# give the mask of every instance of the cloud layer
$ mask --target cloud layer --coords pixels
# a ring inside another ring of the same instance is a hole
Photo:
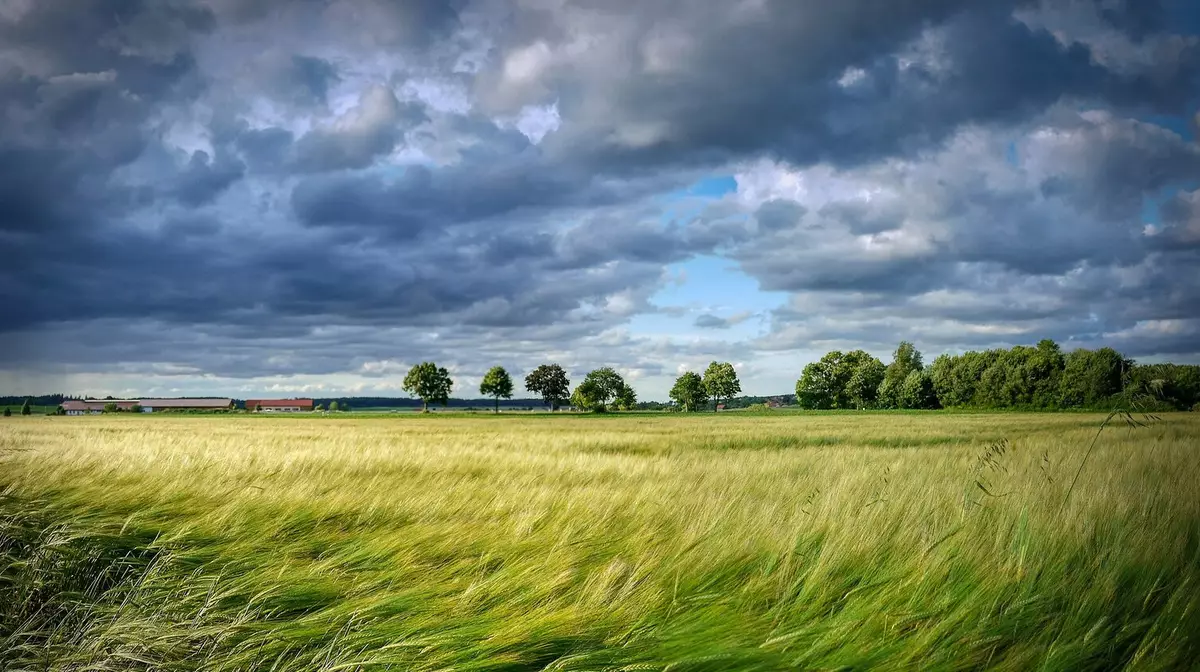
[[[1136,357],[1196,360],[1200,335],[1200,152],[1194,124],[1200,109],[1200,13],[1185,2],[1138,0],[962,1],[800,3],[777,0],[639,2],[434,0],[225,0],[32,2],[0,2],[0,250],[0,382],[12,391],[257,393],[271,391],[394,392],[407,365],[433,358],[459,376],[464,395],[493,363],[518,371],[555,359],[580,376],[588,367],[613,365],[642,385],[643,397],[663,396],[678,368],[718,358],[739,362],[747,392],[787,391],[805,362],[830,347],[864,347],[883,356],[902,337],[934,352],[1058,339],[1068,347],[1111,344]],[[758,288],[712,300],[728,282],[744,278]],[[737,270],[697,273],[697,260],[713,258]]]

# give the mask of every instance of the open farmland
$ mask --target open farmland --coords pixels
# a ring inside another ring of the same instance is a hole
[[[153,417],[8,418],[0,430],[0,669],[336,670],[467,670],[1094,669],[1182,669],[1200,660],[1200,414],[1168,414],[1140,429],[1116,424],[1101,432],[1084,464],[1102,414],[769,414],[352,418]]]

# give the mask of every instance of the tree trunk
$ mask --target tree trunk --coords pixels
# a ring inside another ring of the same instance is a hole
[[[498,395],[495,399],[495,413],[498,414],[498,409],[499,399]]]
[[[428,411],[428,402],[424,399],[422,399],[422,413],[427,413]]]

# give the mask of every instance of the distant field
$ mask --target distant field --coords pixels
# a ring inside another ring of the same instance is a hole
[[[324,416],[270,420],[254,416],[9,418],[0,429],[0,669],[337,670],[523,670],[1044,669],[1193,669],[1200,656],[1200,414],[1168,414],[1146,427],[1111,426],[1096,438],[1101,414],[701,414],[703,415],[342,417]]]
[[[32,405],[30,407],[32,414],[43,415],[54,412],[57,407],[55,406],[50,406]],[[13,415],[18,415],[22,407],[22,404],[10,405],[0,404],[0,415],[6,409],[10,410]]]

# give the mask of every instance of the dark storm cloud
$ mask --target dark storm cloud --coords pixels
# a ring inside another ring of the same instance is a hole
[[[847,165],[897,153],[910,153],[944,138],[964,123],[1003,123],[1035,113],[1065,96],[1142,110],[1180,114],[1196,87],[1200,50],[1192,44],[1171,55],[1176,67],[1149,77],[1129,77],[1098,65],[1085,44],[1061,42],[1049,32],[1013,19],[1011,10],[1031,3],[930,1],[881,5],[865,1],[836,3],[762,2],[708,13],[687,2],[660,16],[656,4],[567,5],[553,18],[529,19],[535,31],[548,22],[554,29],[539,43],[515,29],[509,55],[482,79],[484,99],[504,107],[556,97],[563,112],[564,129],[549,141],[563,144],[563,152],[587,149],[601,165],[710,161],[762,152],[801,164],[824,160]],[[586,56],[571,50],[569,37],[595,23],[594,44]],[[589,65],[600,54],[605,67]],[[557,44],[555,29],[568,33]]]
[[[244,175],[245,165],[239,159],[226,155],[210,158],[206,152],[197,151],[192,156],[187,166],[180,175],[175,191],[177,198],[185,205],[193,207],[209,203],[236,181]]]
[[[645,376],[670,372],[672,357],[708,357],[718,349],[613,334],[633,315],[650,312],[666,265],[713,253],[734,259],[762,288],[792,293],[761,348],[781,348],[909,333],[943,347],[1047,335],[1084,342],[1110,334],[1133,353],[1182,352],[1198,307],[1196,192],[1166,195],[1158,224],[1140,221],[1145,200],[1200,179],[1196,144],[1136,118],[1193,118],[1200,54],[1195,37],[1181,35],[1160,3],[968,0],[802,2],[545,2],[531,6],[463,0],[98,1],[13,3],[0,8],[0,289],[5,361],[63,362],[80,370],[137,370],[149,375],[383,374],[395,359],[452,358],[470,368],[511,351],[523,366],[556,349],[575,366],[625,363]],[[714,172],[740,172],[763,161],[798,175],[795,188],[738,194],[681,215],[681,190]],[[727,329],[750,314],[697,317],[697,329]]]

